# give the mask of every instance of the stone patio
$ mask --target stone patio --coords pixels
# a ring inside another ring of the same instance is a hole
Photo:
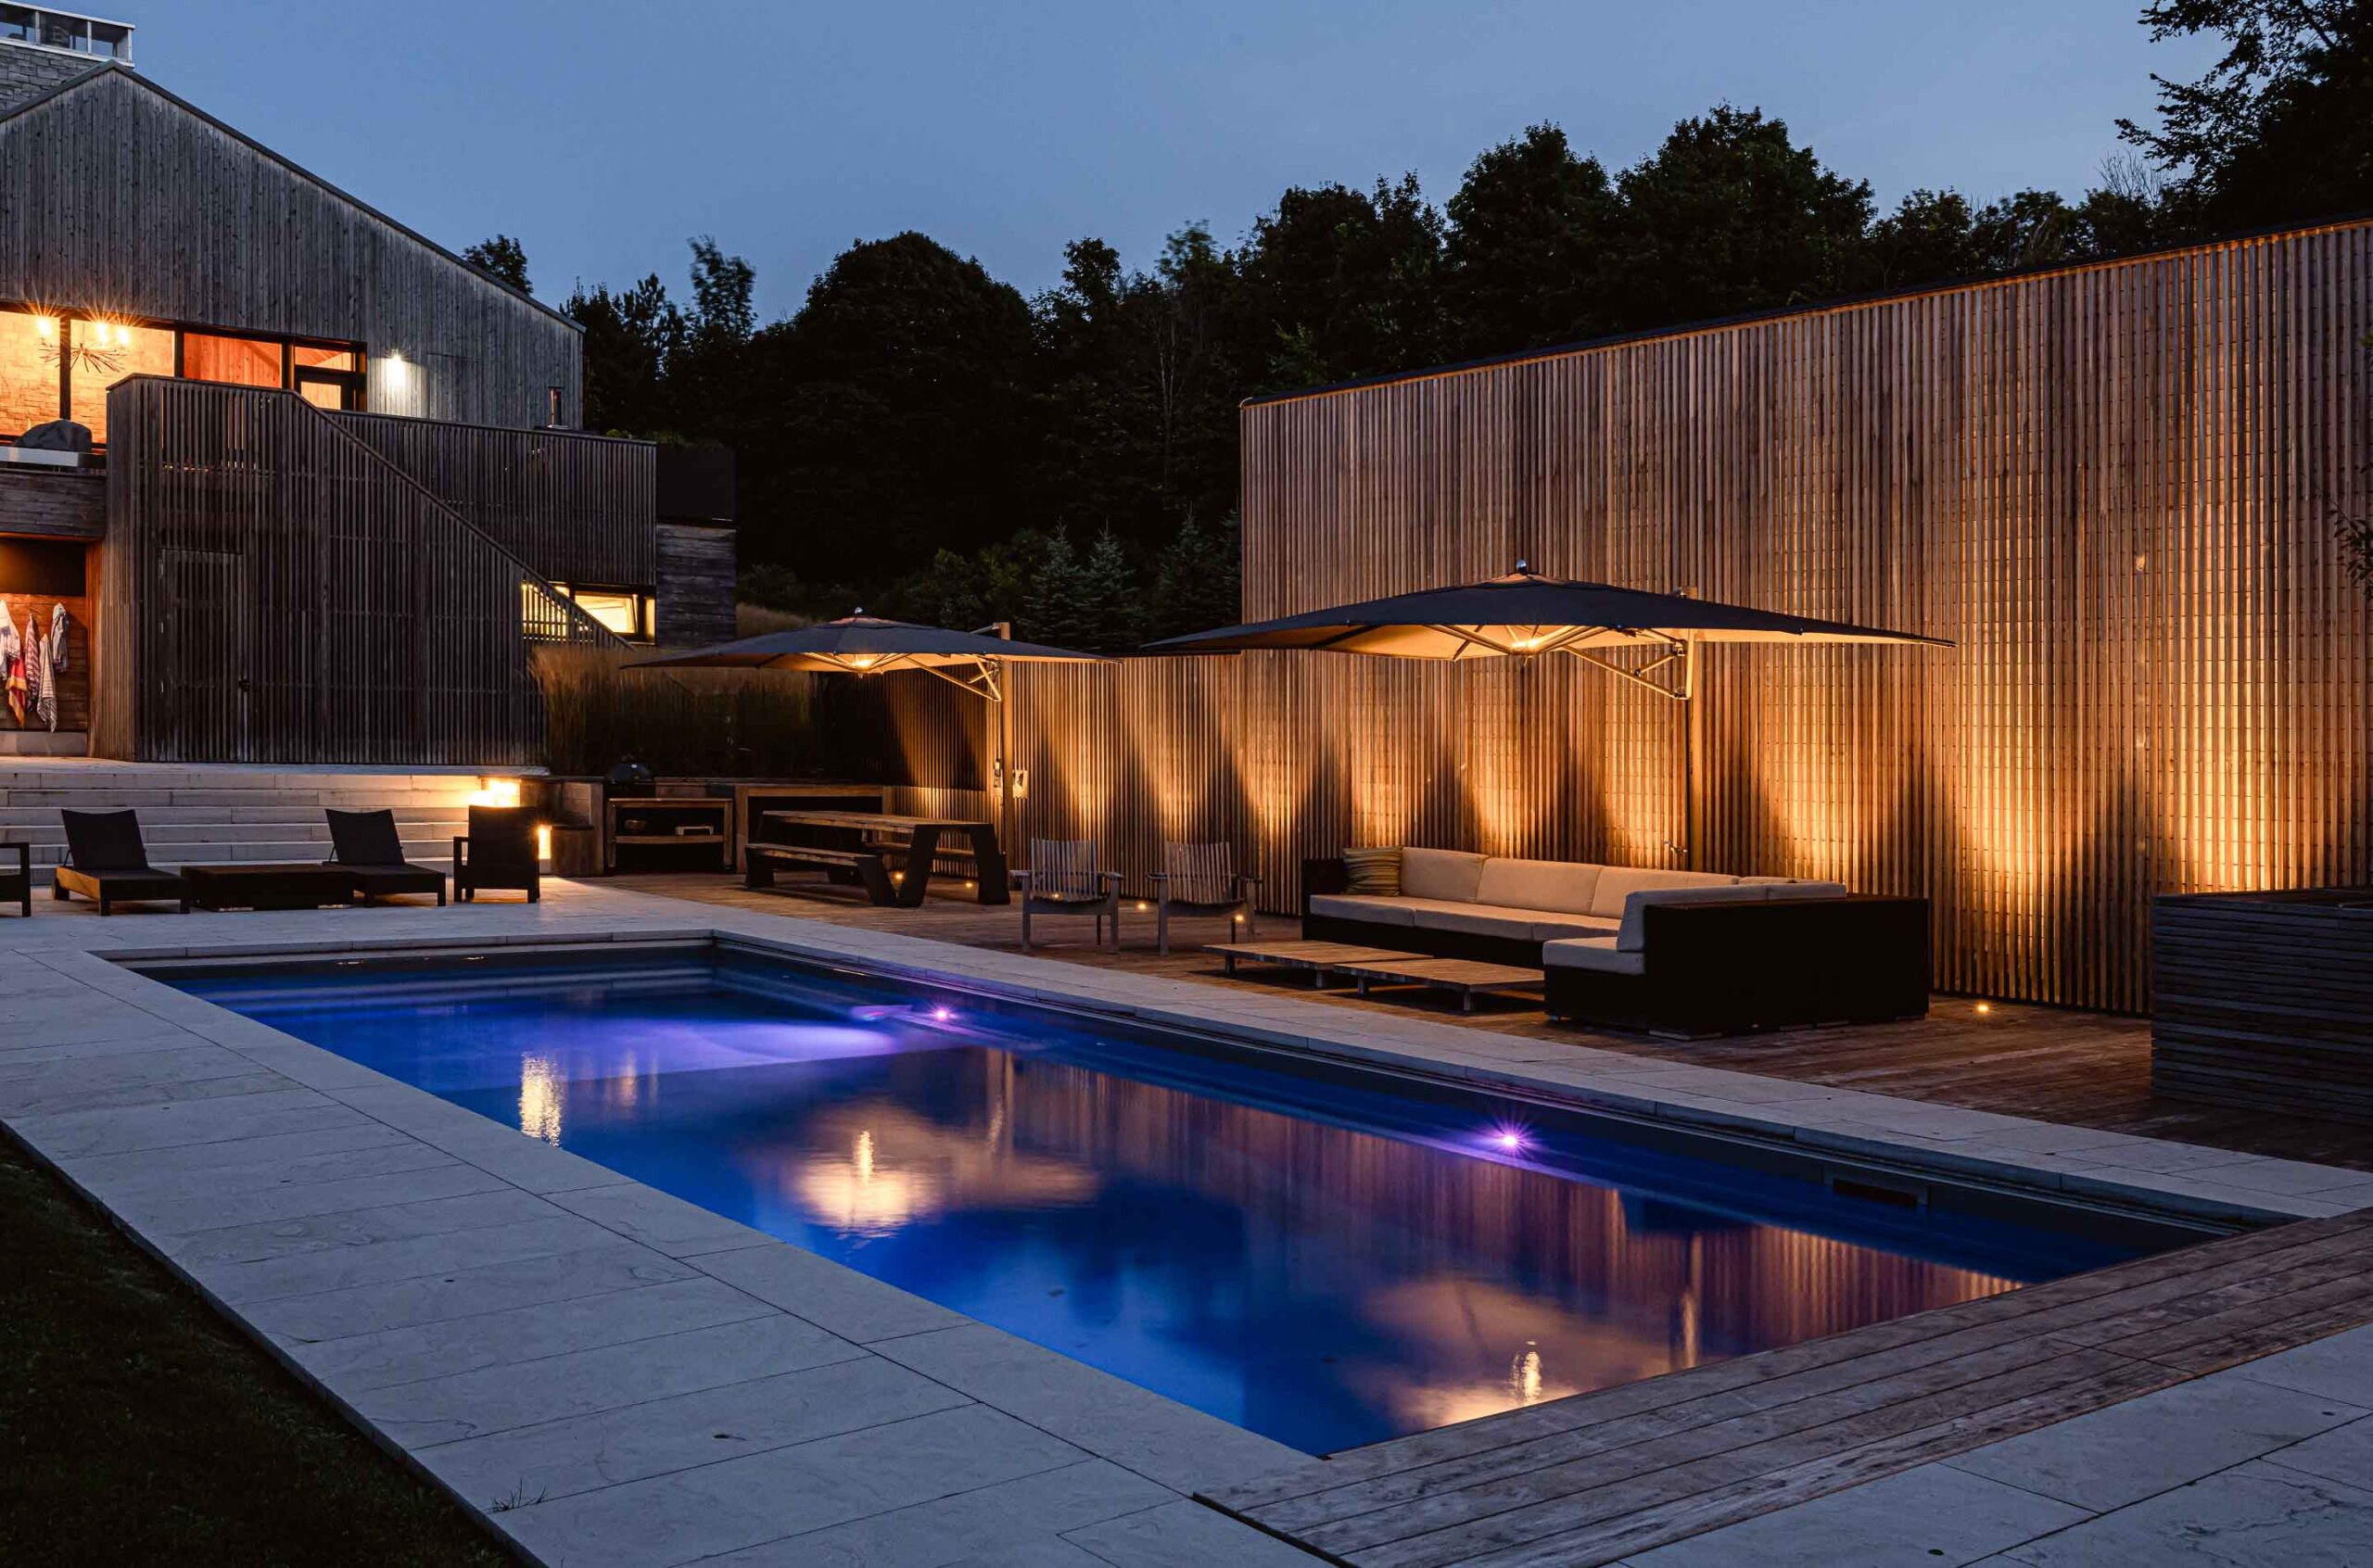
[[[700,908],[609,888],[550,883],[544,904],[108,919],[44,904],[33,921],[0,920],[0,975],[19,1001],[0,1059],[0,1119],[335,1401],[542,1562],[596,1563],[1140,1564],[1312,1562],[1315,1559],[1195,1500],[1307,1462],[1304,1456],[790,1246],[118,966],[121,957],[546,942],[740,939],[1103,1012],[1901,1164],[2233,1220],[2341,1215],[2373,1201],[2366,1172],[2191,1146],[1324,1005],[1282,993],[1113,972],[752,911]],[[2221,1403],[2186,1385],[2205,1438],[2171,1468],[2059,1477],[2046,1431],[1891,1478],[1729,1527],[1728,1562],[1796,1562],[1796,1515],[1855,1542],[1854,1500],[1888,1485],[1960,1497],[1994,1524],[1911,1548],[1948,1514],[1888,1507],[1905,1527],[1866,1560],[1933,1562],[2008,1550],[2022,1563],[2125,1561],[2074,1543],[2185,1529],[2187,1520],[2282,1516],[2285,1529],[2361,1545],[2362,1497],[2325,1473],[2362,1450],[2367,1347],[2347,1337],[2247,1367],[2252,1387]],[[2311,1432],[2275,1387],[2334,1410]]]

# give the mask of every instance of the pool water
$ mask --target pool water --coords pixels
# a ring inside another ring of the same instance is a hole
[[[1450,1091],[1085,1027],[1073,1018],[983,1007],[893,982],[702,951],[683,957],[537,969],[468,961],[388,972],[352,965],[168,976],[190,991],[683,1198],[1295,1448],[1327,1452],[1867,1324],[2108,1263],[2177,1239],[2138,1229],[1871,1203],[1808,1177],[1745,1168],[1611,1134],[1608,1123]]]

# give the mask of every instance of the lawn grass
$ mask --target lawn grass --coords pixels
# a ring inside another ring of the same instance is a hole
[[[319,1565],[515,1565],[519,1562],[457,1506],[398,1464],[6,1136],[0,1136],[0,1563]]]

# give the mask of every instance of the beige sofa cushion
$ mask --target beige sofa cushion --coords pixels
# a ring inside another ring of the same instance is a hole
[[[1619,927],[1619,922],[1554,910],[1520,908],[1484,904],[1466,905],[1444,901],[1415,914],[1415,924],[1421,928],[1499,937],[1536,943],[1570,936],[1611,934]]]
[[[1479,878],[1476,902],[1485,904],[1570,914],[1590,914],[1601,866],[1593,864],[1494,857],[1486,860]]]
[[[1619,918],[1625,912],[1628,897],[1637,891],[1677,889],[1735,886],[1739,879],[1730,875],[1678,870],[1608,866],[1600,869],[1590,914]]]
[[[1414,911],[1407,899],[1351,894],[1312,895],[1308,904],[1313,915],[1408,927],[1414,924]]]
[[[1644,910],[1651,905],[1711,903],[1761,903],[1767,900],[1769,890],[1761,886],[1732,885],[1662,888],[1635,891],[1627,898],[1616,945],[1623,951],[1637,952],[1644,948]]]
[[[1547,942],[1542,953],[1544,966],[1590,969],[1604,972],[1634,975],[1644,974],[1645,953],[1621,950],[1613,936],[1594,936]]]
[[[1485,858],[1480,854],[1415,847],[1402,849],[1401,880],[1402,894],[1412,897],[1474,903]]]

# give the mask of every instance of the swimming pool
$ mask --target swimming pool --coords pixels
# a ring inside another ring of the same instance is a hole
[[[186,990],[733,1219],[1304,1451],[1327,1452],[1946,1305],[2193,1240],[2196,1233],[1960,1188],[1937,1187],[1509,1100],[704,945],[605,958],[507,954],[382,965],[349,960],[150,971]]]

